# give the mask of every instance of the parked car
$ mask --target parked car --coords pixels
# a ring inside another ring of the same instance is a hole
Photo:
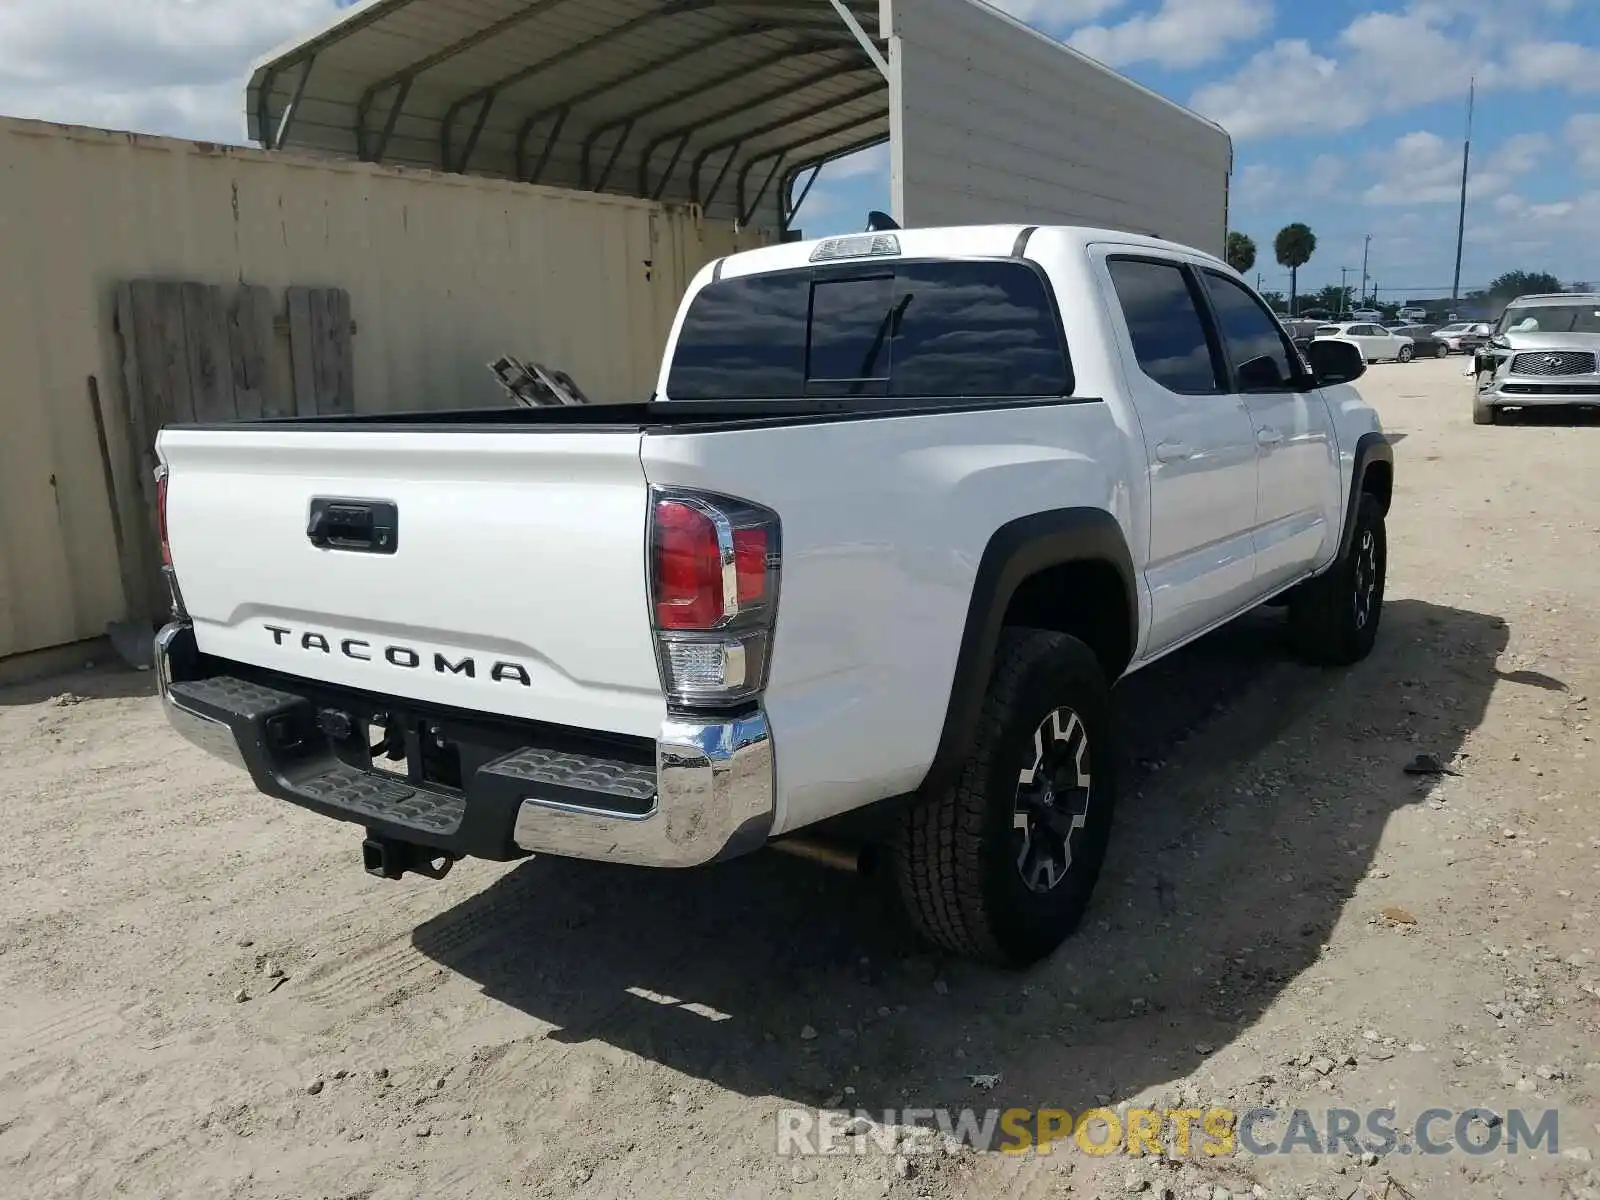
[[[1397,312],[1397,316],[1404,321],[1419,323],[1424,322],[1428,319],[1428,310],[1419,307],[1409,306],[1400,308]]]
[[[1560,293],[1522,296],[1512,301],[1496,324],[1491,338],[1475,352],[1475,388],[1473,418],[1475,424],[1496,424],[1503,410],[1542,406],[1600,406],[1600,294]]]
[[[1434,328],[1423,323],[1391,327],[1390,332],[1398,336],[1411,338],[1414,356],[1420,358],[1447,358],[1451,352],[1449,344],[1443,339],[1436,336]]]
[[[1381,311],[1374,309],[1356,309],[1349,312],[1349,318],[1354,321],[1378,323],[1384,319]]]
[[[1452,353],[1470,352],[1475,345],[1479,344],[1489,336],[1491,328],[1489,324],[1478,322],[1454,322],[1437,328],[1434,332],[1434,336],[1445,343]]]
[[[1320,327],[1321,321],[1290,319],[1281,322],[1291,339],[1300,350],[1305,353],[1310,343],[1316,335],[1316,330]]]
[[[1016,966],[1046,956],[1081,919],[1106,851],[1117,787],[1112,682],[1267,601],[1286,604],[1292,642],[1314,663],[1351,664],[1372,651],[1381,614],[1394,457],[1376,415],[1351,385],[1366,366],[1350,342],[1313,341],[1308,367],[1257,294],[1218,258],[1178,244],[1108,230],[996,226],[878,232],[758,248],[708,264],[685,293],[651,402],[267,420],[163,429],[157,507],[175,614],[156,642],[164,708],[179,733],[246,770],[263,793],[366,829],[362,860],[376,876],[441,875],[461,856],[508,860],[535,852],[658,867],[690,867],[772,846],[841,858],[874,843],[919,930],[946,950]]]
[[[1408,363],[1414,356],[1415,352],[1411,338],[1394,333],[1375,323],[1353,321],[1319,326],[1315,340],[1335,339],[1351,342],[1361,350],[1366,361],[1394,360]]]

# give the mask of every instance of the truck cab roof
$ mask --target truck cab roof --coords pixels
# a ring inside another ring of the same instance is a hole
[[[797,268],[820,262],[881,256],[909,258],[1021,257],[1028,240],[1022,235],[1048,231],[1075,248],[1105,242],[1200,257],[1225,269],[1223,261],[1204,251],[1149,235],[1091,226],[1006,224],[902,229],[856,233],[791,242],[744,251],[717,261],[709,269],[716,279]],[[872,239],[892,239],[876,250],[870,245]]]

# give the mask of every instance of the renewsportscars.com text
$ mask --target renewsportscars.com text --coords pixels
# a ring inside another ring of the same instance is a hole
[[[954,1142],[976,1150],[1013,1154],[1079,1152],[1097,1156],[1159,1154],[1175,1157],[1213,1157],[1230,1155],[1477,1154],[1536,1152],[1560,1153],[1558,1110],[1511,1110],[1502,1116],[1486,1108],[1430,1108],[1403,1123],[1393,1108],[1362,1110],[1332,1107],[1323,1110],[1258,1108],[1197,1107],[1170,1109],[1092,1109],[1076,1114],[1056,1108],[831,1110],[784,1108],[777,1114],[776,1149],[779,1155],[845,1155],[935,1153]]]

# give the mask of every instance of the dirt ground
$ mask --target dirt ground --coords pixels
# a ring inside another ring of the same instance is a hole
[[[538,859],[512,866],[464,863],[445,881],[377,882],[359,870],[359,831],[257,796],[239,775],[168,733],[147,676],[106,667],[0,692],[0,816],[7,831],[0,905],[0,1192],[15,1197],[687,1197],[1235,1197],[1600,1197],[1600,764],[1591,715],[1600,705],[1600,426],[1572,419],[1475,429],[1459,360],[1374,367],[1362,385],[1397,438],[1389,595],[1377,652],[1355,670],[1319,673],[1288,661],[1280,612],[1263,611],[1121,686],[1134,761],[1108,866],[1085,929],[1042,967],[1001,974],[928,954],[909,938],[874,884],[773,854],[679,875]],[[1234,1108],[1394,1108],[1402,1131],[1425,1109],[1481,1109],[1477,1132],[1506,1130],[1512,1110],[1558,1110],[1558,1151],[1422,1154],[1404,1137],[1389,1154],[1096,1156],[1068,1142],[1049,1154],[880,1152],[810,1159],[776,1154],[778,1110],[793,1107],[1111,1107]],[[1412,777],[1401,767],[1419,751],[1437,755],[1455,774]]]

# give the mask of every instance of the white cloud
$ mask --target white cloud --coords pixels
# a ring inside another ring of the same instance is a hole
[[[1273,0],[1163,0],[1157,9],[1110,26],[1096,25],[1078,29],[1069,40],[1073,47],[1110,66],[1149,61],[1176,68],[1199,66],[1218,57],[1236,43],[1258,38],[1271,26],[1274,14]]]
[[[821,178],[830,181],[875,174],[886,176],[890,168],[890,148],[886,143],[831,162],[824,167]]]
[[[242,0],[31,0],[0,3],[0,112],[11,115],[232,141],[244,140],[244,80],[252,59],[330,18],[337,10],[334,0],[279,0],[266,4]]]
[[[1600,174],[1600,113],[1582,113],[1571,116],[1566,123],[1563,132],[1563,140],[1574,153],[1574,162],[1578,169],[1587,174]]]
[[[1333,133],[1359,128],[1377,115],[1457,97],[1465,100],[1469,80],[1476,74],[1480,90],[1564,87],[1573,90],[1600,88],[1600,74],[1593,70],[1600,48],[1531,39],[1530,7],[1560,11],[1560,0],[1527,0],[1515,7],[1479,0],[1415,0],[1400,12],[1367,12],[1348,23],[1326,53],[1319,53],[1304,39],[1283,39],[1255,54],[1233,76],[1198,88],[1190,103],[1243,139],[1290,133]]]
[[[992,6],[1036,27],[1059,28],[1097,19],[1122,5],[1125,0],[985,0]]]
[[[1254,163],[1247,165],[1236,174],[1231,194],[1238,212],[1245,213],[1305,200],[1325,199],[1337,194],[1348,173],[1348,163],[1338,155],[1323,154],[1314,159],[1304,171],[1293,171],[1270,164]]]
[[[1400,136],[1391,147],[1374,154],[1370,159],[1380,173],[1378,180],[1363,193],[1363,200],[1369,205],[1387,207],[1458,202],[1460,192],[1461,146],[1431,132],[1419,131]],[[1485,199],[1514,191],[1523,179],[1553,147],[1550,139],[1542,134],[1517,134],[1505,140],[1473,169],[1469,177],[1469,199]]]
[[[1467,242],[1493,247],[1497,260],[1506,263],[1519,256],[1525,261],[1513,264],[1528,269],[1547,269],[1564,279],[1591,279],[1600,273],[1600,261],[1589,247],[1593,230],[1600,226],[1600,189],[1553,202],[1533,202],[1512,192],[1495,201],[1493,221],[1468,224]]]

